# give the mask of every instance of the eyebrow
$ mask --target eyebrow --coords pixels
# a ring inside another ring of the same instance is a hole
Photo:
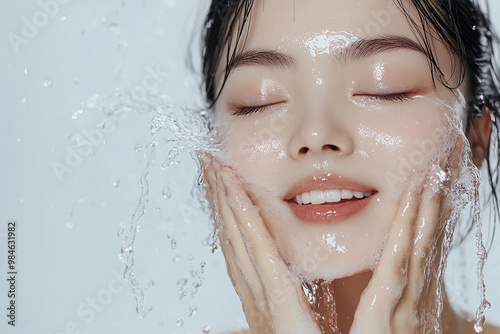
[[[373,38],[364,38],[356,41],[343,48],[333,56],[333,60],[338,63],[345,63],[370,57],[374,55],[388,51],[403,50],[407,50],[416,51],[424,55],[428,58],[426,50],[416,42],[405,36],[393,35],[389,35]],[[293,70],[298,70],[298,62],[296,58],[290,54],[270,49],[250,49],[237,54],[228,65],[225,73],[229,73],[240,67],[247,67],[256,66],[273,69],[274,68],[287,68]]]

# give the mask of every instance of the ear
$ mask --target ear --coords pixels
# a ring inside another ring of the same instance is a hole
[[[489,147],[490,136],[492,128],[492,122],[491,113],[489,109],[485,106],[483,106],[481,117],[474,117],[471,121],[470,128],[468,136],[471,147],[473,161],[478,168],[481,168],[483,162],[487,155]]]

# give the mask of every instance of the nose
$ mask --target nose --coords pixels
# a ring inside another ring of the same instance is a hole
[[[315,155],[319,155],[330,156],[328,155],[343,156],[350,155],[354,150],[354,141],[351,133],[348,128],[342,125],[342,120],[336,121],[333,115],[326,113],[322,116],[312,114],[306,115],[298,122],[289,144],[289,154],[294,159],[302,159],[307,156]]]

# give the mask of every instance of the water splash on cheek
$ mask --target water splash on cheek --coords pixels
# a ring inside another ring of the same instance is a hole
[[[363,125],[361,125],[358,130],[363,140],[368,140],[374,143],[379,146],[384,150],[390,152],[395,152],[401,149],[405,143],[401,136],[395,135],[395,136],[383,131],[378,131]]]
[[[426,169],[432,171],[429,184],[434,193],[442,192],[445,197],[445,206],[450,211],[446,216],[442,216],[441,227],[437,227],[444,232],[441,245],[438,249],[433,250],[431,254],[439,260],[437,271],[433,277],[430,261],[427,265],[427,274],[434,279],[436,289],[434,294],[438,297],[435,307],[435,317],[429,319],[424,313],[420,317],[420,322],[424,328],[438,333],[442,332],[441,316],[444,308],[444,273],[456,228],[461,218],[461,214],[468,204],[471,207],[473,220],[476,226],[476,241],[478,258],[477,271],[478,290],[481,301],[476,314],[477,321],[475,328],[476,332],[480,332],[485,321],[484,311],[489,308],[489,303],[486,299],[486,291],[483,272],[485,262],[487,258],[487,253],[483,243],[482,224],[480,214],[479,191],[480,178],[479,172],[472,159],[472,154],[470,146],[464,131],[465,127],[463,123],[464,118],[462,112],[465,108],[465,101],[462,96],[455,105],[440,100],[441,108],[446,111],[446,126],[441,131],[440,149],[436,151],[436,157]],[[458,174],[456,178],[451,178],[450,170],[454,165],[454,160],[458,161]],[[459,151],[455,150],[457,143],[464,143]],[[449,186],[443,187],[447,182]]]

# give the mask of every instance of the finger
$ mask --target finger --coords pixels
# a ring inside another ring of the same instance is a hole
[[[233,200],[226,192],[226,188],[221,178],[221,167],[218,161],[214,161],[214,167],[217,180],[217,194],[219,201],[220,213],[223,224],[223,229],[227,237],[229,244],[233,250],[234,254],[234,260],[240,269],[245,280],[257,299],[262,299],[265,295],[258,272],[246,247],[246,241],[242,235],[237,223],[237,219],[234,214],[233,210],[229,206],[228,202]]]
[[[419,176],[414,174],[410,180],[408,190],[400,202],[396,215],[382,254],[380,261],[368,286],[362,296],[357,310],[355,314],[355,320],[353,324],[354,333],[359,332],[363,332],[362,325],[387,327],[382,330],[390,330],[387,319],[390,319],[391,314],[402,294],[407,281],[407,272],[409,255],[412,247],[413,229],[417,214],[417,210],[419,202],[419,196],[421,192],[421,183],[416,188],[414,180]]]
[[[461,152],[463,141],[458,140],[448,159],[446,166],[431,168],[426,178],[422,194],[414,233],[415,237],[408,268],[408,282],[394,314],[395,318],[400,314],[401,318],[408,319],[408,315],[415,314],[420,310],[420,314],[425,314],[425,310],[429,309],[435,301],[435,298],[428,298],[430,293],[434,291],[435,285],[433,281],[429,285],[429,278],[438,263],[435,260],[440,248],[438,241],[442,239],[442,234],[444,223],[449,215],[450,210],[443,210],[447,196],[444,196],[452,184],[458,178]],[[443,169],[448,171],[448,177],[443,177]],[[426,303],[431,300],[431,305],[419,305],[419,303]]]
[[[262,298],[256,298],[256,302],[264,303],[266,310],[264,316],[267,324],[273,324],[268,329],[270,333],[288,333],[292,334],[301,333],[320,333],[306,299],[300,288],[300,284],[294,281],[280,256],[275,244],[257,209],[251,201],[248,194],[234,172],[228,167],[223,167],[221,173],[224,182],[229,206],[235,218],[236,224],[244,240],[244,244],[260,280],[260,286],[264,295]],[[258,312],[256,321],[261,321],[262,314]]]
[[[251,258],[252,256],[246,247],[247,240],[244,239],[238,226],[238,223],[233,210],[227,204],[233,200],[227,193],[224,185],[221,179],[221,164],[214,160],[215,173],[217,178],[217,189],[220,205],[221,217],[224,223],[225,247],[231,250],[231,255],[226,258],[231,270],[231,274],[234,279],[235,288],[242,302],[248,323],[254,328],[260,328],[260,325],[274,323],[268,319],[269,314],[265,296],[265,283],[263,283],[257,268]]]
[[[423,289],[428,277],[431,273],[432,266],[437,254],[437,236],[436,227],[440,218],[442,186],[438,188],[437,193],[435,188],[430,186],[430,178],[426,174],[426,181],[423,187],[420,203],[414,229],[413,243],[410,255],[407,278],[408,280],[402,296],[395,309],[393,315],[393,326],[399,326],[392,329],[411,328],[417,326],[418,320],[418,312],[425,314],[425,307],[421,309],[418,306],[420,301],[434,300],[434,298],[427,298],[429,284],[426,285],[427,291],[422,294]]]
[[[281,304],[288,302],[298,303],[297,282],[293,282],[287,267],[282,260],[271,236],[257,210],[253,209],[253,204],[249,197],[234,173],[230,168],[224,168],[221,174],[225,182],[227,191],[231,200],[230,205],[239,223],[238,225],[246,242],[245,245],[256,267],[264,284],[266,295],[275,307]],[[290,293],[286,293],[285,288],[291,289]],[[289,296],[292,300],[288,300]]]
[[[219,237],[223,254],[225,259],[227,272],[235,289],[236,292],[242,303],[243,309],[247,319],[251,319],[255,318],[255,315],[260,313],[258,310],[256,297],[253,293],[244,276],[242,269],[236,260],[236,256],[227,237],[226,237],[221,230]],[[255,321],[251,322],[255,324]]]

